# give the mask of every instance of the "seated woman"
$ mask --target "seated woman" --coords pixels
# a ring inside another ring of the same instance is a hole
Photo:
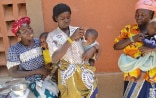
[[[39,40],[33,38],[33,30],[29,24],[30,24],[30,18],[26,17],[24,17],[14,22],[12,26],[12,31],[16,36],[17,37],[21,39],[21,40],[14,45],[12,46],[8,49],[7,60],[7,67],[11,76],[15,78],[25,78],[30,88],[34,93],[36,97],[45,98],[49,97],[52,98],[58,98],[58,91],[57,87],[55,83],[49,80],[42,80],[42,76],[45,76],[49,74],[49,71],[44,68],[44,61],[42,53],[40,46]]]

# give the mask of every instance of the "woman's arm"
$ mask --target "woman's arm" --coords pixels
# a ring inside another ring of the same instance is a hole
[[[14,67],[9,68],[9,70],[8,70],[10,75],[15,78],[24,78],[28,76],[31,76],[36,74],[40,74],[45,76],[49,74],[50,72],[43,67],[35,70],[29,71],[24,71],[18,70],[18,65],[16,66],[12,66]]]
[[[138,34],[129,38],[124,39],[115,44],[114,44],[113,48],[115,49],[113,50],[122,50],[123,49],[128,45],[134,42],[141,41],[143,37],[143,34],[139,33],[141,34]]]
[[[52,58],[52,62],[55,63],[59,61],[64,55],[67,51],[68,49],[71,45],[72,44],[68,42],[70,41],[66,41],[60,48],[53,53]]]
[[[60,48],[53,53],[52,58],[52,62],[55,63],[59,61],[65,54],[70,46],[71,46],[72,42],[68,40],[60,47]],[[73,34],[70,38],[72,41],[76,40],[82,37],[83,37],[84,33],[84,30],[80,28],[78,28]]]
[[[122,40],[115,44],[114,43],[114,47],[113,45],[114,50],[121,50],[125,48],[125,47],[131,43],[132,43],[131,40],[127,38],[127,39]]]

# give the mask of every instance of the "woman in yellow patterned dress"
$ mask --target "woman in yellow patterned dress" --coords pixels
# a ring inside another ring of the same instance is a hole
[[[156,71],[155,69],[156,65],[155,60],[155,52],[150,52],[156,50],[152,49],[141,45],[143,45],[141,41],[143,37],[143,35],[147,33],[147,27],[146,29],[147,24],[153,17],[156,10],[156,1],[152,0],[139,0],[136,4],[136,10],[135,17],[137,24],[133,25],[128,25],[124,27],[121,31],[120,35],[116,38],[115,39],[114,49],[116,50],[120,50],[123,49],[124,54],[121,55],[118,62],[119,67],[124,73],[125,84],[126,83],[124,90],[124,98],[148,98],[152,96],[149,91],[153,86],[149,80],[155,75],[156,75]],[[127,82],[126,81],[130,81],[129,83]],[[155,82],[154,85],[155,87]],[[151,63],[152,61],[152,65]]]

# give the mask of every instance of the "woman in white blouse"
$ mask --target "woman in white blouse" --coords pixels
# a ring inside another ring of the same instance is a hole
[[[82,45],[82,38],[84,34],[84,29],[77,27],[70,26],[71,16],[71,10],[69,6],[65,4],[61,3],[56,5],[55,5],[53,9],[53,19],[58,25],[58,27],[54,30],[48,34],[47,41],[51,57],[52,57],[52,61],[53,63],[57,63],[59,67],[58,72],[58,86],[61,93],[61,98],[96,98],[94,93],[97,92],[97,82],[94,74],[95,70],[95,67],[88,64],[85,64],[84,61],[89,59],[93,55],[96,50],[96,48],[91,48],[88,50],[84,52]]]

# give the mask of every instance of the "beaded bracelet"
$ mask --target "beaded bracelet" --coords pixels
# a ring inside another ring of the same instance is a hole
[[[135,42],[134,41],[132,37],[134,36],[131,36],[130,39],[131,42]]]

